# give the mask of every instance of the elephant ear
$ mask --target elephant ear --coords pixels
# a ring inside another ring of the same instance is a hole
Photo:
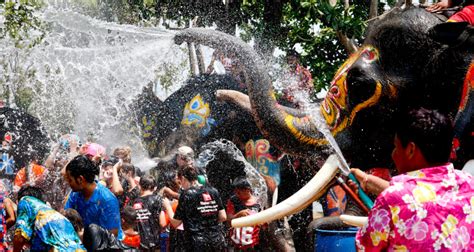
[[[430,36],[436,41],[442,44],[445,44],[451,46],[455,46],[466,45],[470,46],[474,45],[474,27],[470,26],[467,22],[448,22],[446,23],[442,23],[432,27],[429,31]]]

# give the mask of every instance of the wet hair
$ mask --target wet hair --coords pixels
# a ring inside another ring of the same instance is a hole
[[[17,199],[19,201],[25,196],[29,196],[34,197],[41,201],[45,202],[43,197],[44,193],[44,192],[41,188],[32,186],[22,186],[18,192]]]
[[[123,173],[127,173],[132,172],[132,176],[134,177],[136,173],[135,170],[136,170],[135,166],[129,163],[123,163],[122,167],[122,171]]]
[[[295,50],[293,49],[289,49],[291,50],[288,50],[286,54],[288,58],[289,57],[291,57],[289,56],[295,57],[299,59],[300,58],[300,54]]]
[[[72,161],[70,161],[66,167],[66,171],[69,171],[70,175],[75,178],[80,178],[78,177],[83,176],[85,180],[89,183],[90,183],[94,182],[95,176],[99,174],[99,166],[94,163],[94,162],[90,160],[85,156],[81,155],[77,155]]]
[[[134,171],[135,176],[141,177],[145,175],[145,174],[139,167],[135,167],[135,173]]]
[[[41,158],[42,158],[38,151],[34,150],[33,150],[29,152],[28,156],[31,161],[36,160],[34,161],[41,162]]]
[[[155,187],[156,186],[155,179],[152,175],[147,175],[140,178],[140,182],[139,183],[142,190],[153,190]]]
[[[113,155],[117,157],[122,158],[123,162],[128,163],[132,162],[131,161],[131,148],[127,146],[122,146],[124,147],[119,147],[115,149],[114,148]]]
[[[106,158],[102,163],[103,166],[112,166],[116,164],[119,160],[118,158],[114,156],[110,156],[107,160]]]
[[[127,225],[132,226],[134,226],[137,218],[137,214],[135,209],[134,208],[130,206],[127,206],[123,208],[121,212],[121,217]]]
[[[81,216],[80,215],[75,209],[69,208],[70,209],[65,209],[62,213],[71,223],[73,226],[76,232],[77,232],[81,231],[84,227],[83,221]]]
[[[179,169],[178,174],[179,177],[183,177],[187,179],[189,182],[197,180],[197,172],[195,168],[193,167],[185,167],[181,169]]]
[[[177,175],[177,172],[174,170],[166,170],[161,173],[160,176],[158,184],[162,187],[165,186],[172,189],[178,189],[179,187],[175,180]]]
[[[398,138],[403,146],[406,147],[409,142],[415,143],[419,148],[427,162],[432,164],[445,163],[449,161],[454,133],[453,132],[453,125],[450,119],[435,110],[429,110],[424,108],[420,108],[409,112],[406,116],[402,117],[398,126],[396,133]]]

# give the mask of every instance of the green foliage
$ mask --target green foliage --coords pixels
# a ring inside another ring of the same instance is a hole
[[[4,8],[4,12],[3,14],[5,19],[4,23],[4,27],[0,32],[0,38],[10,37],[17,48],[23,48],[25,47],[30,48],[40,43],[43,39],[45,35],[45,24],[35,15],[35,11],[43,6],[43,1],[28,0],[21,0],[23,1],[8,2],[1,4],[0,8]]]
[[[187,61],[182,61],[179,65],[175,65],[171,63],[165,63],[159,66],[157,70],[155,71],[156,75],[156,79],[165,92],[168,92],[173,85],[179,81],[177,78],[179,76],[179,72],[183,69],[185,69],[188,63]]]
[[[306,0],[304,1],[292,1],[285,6],[284,11],[284,17],[282,25],[287,32],[287,37],[279,42],[279,46],[287,50],[293,49],[296,44],[300,45],[303,50],[301,57],[303,65],[308,66],[313,74],[315,89],[318,91],[323,88],[328,87],[336,70],[348,56],[346,50],[339,41],[337,36],[337,32],[341,32],[345,34],[350,38],[361,42],[365,27],[365,21],[367,18],[368,10],[360,5],[352,5],[346,9],[341,0],[333,7],[326,0]]]
[[[22,87],[17,90],[16,89],[15,98],[15,102],[18,107],[24,109],[25,111],[28,110],[29,107],[33,101],[34,97],[33,91],[31,88],[27,87]]]

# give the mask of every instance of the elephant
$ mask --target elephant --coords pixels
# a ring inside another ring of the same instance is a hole
[[[306,157],[313,155],[327,148],[329,143],[322,132],[328,129],[350,165],[365,170],[375,167],[394,167],[391,157],[397,119],[411,109],[422,107],[438,110],[454,119],[456,133],[454,143],[453,158],[457,166],[472,158],[473,125],[470,121],[472,117],[472,87],[474,70],[471,28],[464,24],[443,23],[443,19],[420,8],[409,6],[402,8],[395,8],[372,23],[367,32],[366,38],[359,50],[349,57],[336,73],[329,87],[327,95],[315,113],[294,112],[278,104],[272,93],[272,83],[261,58],[251,47],[234,37],[219,32],[196,28],[184,30],[175,36],[175,43],[180,44],[184,41],[197,43],[236,53],[249,76],[248,88],[250,107],[258,126],[266,139],[285,152]],[[301,202],[298,206],[289,206],[282,203],[278,213],[270,208],[256,216],[245,217],[233,222],[234,226],[250,225],[273,220],[301,209],[307,202]],[[327,188],[327,183],[319,184],[313,195],[320,195],[319,190]],[[328,177],[325,170],[318,173],[313,180]],[[303,189],[294,195],[298,199]],[[236,103],[244,101],[240,99]]]

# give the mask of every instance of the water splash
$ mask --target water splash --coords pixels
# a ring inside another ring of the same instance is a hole
[[[154,167],[156,167],[157,163],[155,160],[148,158],[143,158],[138,162],[134,164],[136,167],[140,168],[141,171],[146,172],[153,168]]]
[[[312,121],[316,126],[317,128],[325,137],[334,150],[338,158],[340,171],[341,170],[346,176],[350,174],[350,167],[343,155],[343,154],[333,135],[331,133],[329,128],[320,111],[320,107],[315,107],[314,104],[311,104],[309,109],[311,117],[310,117]]]
[[[187,60],[187,53],[172,42],[174,32],[160,28],[116,24],[98,20],[67,9],[50,6],[38,14],[48,24],[48,31],[43,43],[30,50],[20,50],[8,45],[8,41],[0,39],[0,57],[9,67],[0,69],[0,82],[8,83],[14,94],[19,87],[32,89],[34,99],[29,108],[29,112],[40,119],[51,139],[58,139],[63,133],[76,133],[84,140],[92,140],[107,146],[109,153],[112,148],[122,145],[129,145],[133,148],[134,161],[146,156],[136,122],[134,122],[130,106],[145,85],[151,83],[157,86],[162,69],[159,67],[166,64],[180,66]],[[188,77],[188,69],[184,67],[177,67],[178,84],[171,86],[169,90],[157,89],[157,95],[162,99],[180,87]]]
[[[208,143],[201,147],[201,151],[198,157],[195,162],[196,167],[203,169],[207,169],[206,168],[210,162],[216,159],[216,155],[220,152],[224,153],[229,156],[234,160],[240,162],[244,165],[244,170],[246,177],[248,181],[252,186],[254,195],[258,198],[258,201],[261,206],[267,206],[267,187],[265,181],[258,171],[249,163],[247,161],[239,149],[235,145],[234,143],[228,140],[222,139],[209,143]]]

